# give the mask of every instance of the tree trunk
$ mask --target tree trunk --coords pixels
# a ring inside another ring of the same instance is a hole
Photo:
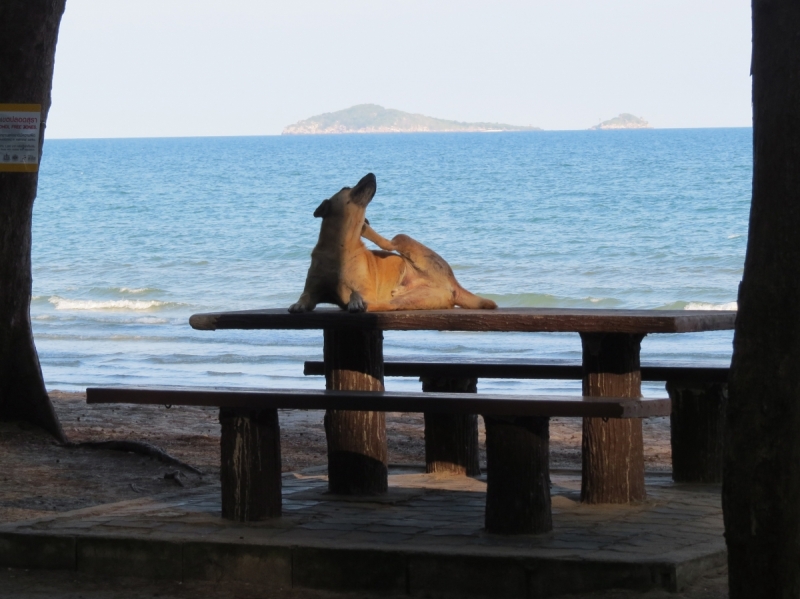
[[[260,411],[248,410],[220,409],[221,435],[221,474],[222,518],[238,521],[258,521],[282,516],[280,432],[277,409],[269,409]]]
[[[696,383],[676,381],[667,381],[666,388],[672,402],[672,410],[670,420],[673,475],[673,480],[677,482],[698,483],[718,483],[722,481],[723,435],[728,389],[726,383]]]
[[[723,483],[723,505],[728,552],[731,599],[800,598],[800,471],[797,466],[800,461],[800,42],[800,4],[795,0],[752,0],[753,30],[752,78],[753,90],[753,191],[745,265],[740,289],[729,389]]]
[[[629,503],[645,499],[642,423],[640,418],[617,419],[613,418],[584,418],[582,441],[582,481],[581,498],[584,503]],[[583,392],[584,396],[641,398],[640,345],[643,335],[591,333],[582,335],[584,376],[583,381]]]
[[[0,418],[25,420],[40,426],[62,441],[66,439],[46,391],[32,335],[30,319],[30,304],[32,289],[31,262],[31,228],[33,203],[37,193],[38,172],[0,172]],[[39,143],[39,157],[43,146],[45,124],[51,102],[51,91],[58,29],[66,0],[3,0],[0,4],[0,104],[41,104],[41,125]]]
[[[388,487],[388,464],[385,416],[384,412],[361,411],[327,410],[324,421],[328,447],[328,465],[329,489],[331,493],[347,495],[370,495],[386,493]],[[350,390],[383,391],[383,336],[381,331],[339,330],[324,330],[324,356],[327,390]]]
[[[445,473],[472,476],[480,476],[478,429],[477,415],[459,414],[425,413],[425,437],[426,471],[430,473]],[[423,392],[477,393],[477,378],[461,378],[421,377]]]
[[[500,534],[538,534],[552,531],[552,523],[549,470],[549,417],[497,417],[484,415],[486,432],[487,470],[487,490],[485,510],[485,527],[488,532]]]

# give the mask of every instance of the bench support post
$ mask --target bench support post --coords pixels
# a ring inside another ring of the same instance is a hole
[[[672,402],[672,411],[670,419],[673,474],[673,480],[677,482],[700,483],[722,483],[724,421],[728,394],[726,383],[698,383],[675,381],[667,381],[666,388]]]
[[[349,495],[369,495],[386,493],[388,488],[388,454],[384,412],[363,411],[327,410],[324,420],[328,447],[328,463],[329,491],[334,494]],[[383,391],[383,331],[342,330],[326,329],[324,333],[324,353],[326,390],[338,390]]]
[[[618,419],[584,418],[582,441],[582,478],[581,501],[592,504],[607,503],[627,503],[645,500],[642,423],[640,418]],[[583,396],[641,398],[640,346],[643,334],[602,333],[581,333],[583,352]]]
[[[480,470],[477,414],[447,414],[426,412],[424,416],[425,422],[425,438],[426,472],[431,473],[445,473],[470,476],[480,476]],[[477,393],[477,378],[421,377],[423,392],[450,392]]]
[[[485,527],[487,532],[501,534],[538,534],[552,531],[552,522],[549,471],[549,417],[500,417],[484,415],[486,430],[487,474],[487,491],[485,513]]]
[[[220,412],[221,434],[221,458],[222,518],[243,522],[264,520],[281,516],[281,474],[280,433],[277,409],[267,409],[258,411],[229,409],[222,408]]]

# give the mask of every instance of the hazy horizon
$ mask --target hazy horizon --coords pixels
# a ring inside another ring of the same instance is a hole
[[[173,139],[198,138],[279,137],[314,137],[318,135],[301,135],[295,134],[288,136],[284,136],[280,133],[272,133],[268,134],[255,134],[183,135],[137,135],[114,137],[56,137],[47,135],[45,141],[105,140],[148,139]],[[476,135],[490,135],[498,133],[515,134],[563,133],[568,132],[576,133],[590,130],[586,129],[544,129],[540,131],[469,132],[442,132],[434,131],[430,132],[374,133],[346,133],[324,134],[324,136],[340,135],[344,136],[401,135],[463,135],[467,134]],[[711,129],[751,129],[753,125],[743,126],[695,127],[665,127],[646,129],[641,130],[645,131],[698,130]],[[598,132],[613,134],[619,131],[631,131],[630,130],[609,130]]]
[[[645,4],[632,0],[566,0],[559,3],[503,1],[489,5],[480,2],[443,0],[434,4],[413,0],[399,4],[371,3],[366,0],[341,0],[335,4],[317,0],[301,0],[293,4],[232,0],[223,8],[212,0],[128,1],[70,0],[61,24],[47,137],[51,139],[247,136],[278,135],[284,127],[316,115],[368,103],[447,120],[532,125],[551,131],[582,130],[626,112],[645,118],[655,129],[751,127],[749,60],[751,48],[750,9],[747,0],[654,0]]]

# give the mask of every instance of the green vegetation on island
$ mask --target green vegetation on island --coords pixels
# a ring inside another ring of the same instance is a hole
[[[375,104],[362,104],[340,111],[318,115],[286,127],[281,134],[286,135],[331,134],[352,133],[399,133],[422,132],[478,132],[501,131],[540,131],[540,128],[531,126],[518,126],[496,123],[468,123],[434,118],[418,114],[413,114],[393,109],[387,109]]]
[[[589,128],[591,130],[603,130],[626,129],[652,129],[652,126],[644,119],[628,113],[623,113],[616,117]]]

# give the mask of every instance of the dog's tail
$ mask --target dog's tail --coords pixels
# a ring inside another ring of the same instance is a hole
[[[476,295],[459,286],[455,298],[455,304],[461,308],[472,309],[497,309],[497,304],[493,301]]]

